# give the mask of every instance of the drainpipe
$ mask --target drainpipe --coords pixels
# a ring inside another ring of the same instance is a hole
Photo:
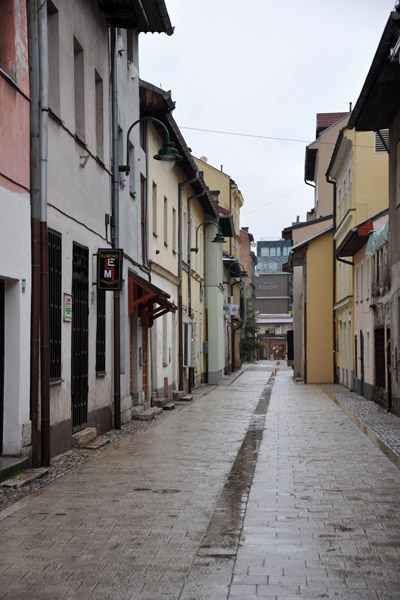
[[[192,271],[191,266],[192,262],[191,257],[191,249],[192,245],[191,240],[192,228],[191,205],[191,200],[202,197],[204,195],[204,191],[200,193],[192,196],[188,198],[187,202],[188,208],[188,257],[188,310],[189,318],[191,318],[191,273]],[[191,387],[190,377],[189,376],[188,390],[190,394],[192,390]]]
[[[39,158],[40,180],[40,237],[41,255],[40,260],[41,266],[40,343],[41,420],[41,461],[44,466],[50,466],[50,402],[49,393],[50,359],[49,308],[49,275],[48,252],[47,203],[47,171],[48,149],[48,86],[49,82],[48,71],[47,8],[47,0],[40,0],[38,11],[39,68],[39,128],[40,150]]]
[[[40,180],[39,157],[39,66],[37,20],[37,5],[36,0],[27,3],[28,20],[30,80],[30,173],[31,207],[32,280],[31,317],[31,349],[30,372],[30,409],[32,453],[31,458],[32,467],[38,467],[40,463],[39,450],[38,417],[39,393],[40,329]]]
[[[113,231],[112,242],[113,248],[119,248],[119,198],[118,175],[118,99],[117,62],[118,58],[116,29],[113,27],[111,31],[112,74],[111,83],[112,105],[112,203]],[[114,300],[114,425],[115,429],[121,429],[121,413],[120,390],[120,345],[120,291],[114,291],[113,302]]]
[[[179,390],[183,390],[184,373],[183,368],[183,316],[182,291],[183,287],[182,283],[183,261],[183,199],[182,195],[184,186],[192,184],[199,179],[199,173],[197,170],[194,177],[178,184],[178,276],[179,280],[178,297],[178,345],[179,349],[178,353],[179,363],[178,368]]]

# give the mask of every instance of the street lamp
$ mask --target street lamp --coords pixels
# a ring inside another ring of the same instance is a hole
[[[218,231],[217,232],[214,239],[211,241],[214,243],[225,243],[225,239],[219,228],[219,226],[216,222],[212,221],[206,221],[204,222],[199,224],[196,228],[196,245],[194,248],[190,248],[190,251],[193,252],[197,253],[199,251],[198,242],[198,231],[201,226],[207,225],[211,224],[216,226]]]
[[[149,116],[147,117],[143,117],[135,121],[129,128],[127,132],[126,143],[126,157],[127,162],[126,165],[119,165],[118,170],[120,172],[130,173],[129,152],[129,138],[132,128],[139,123],[149,121],[155,122],[163,129],[166,138],[163,142],[162,148],[159,149],[157,154],[152,158],[161,161],[166,171],[171,171],[175,164],[182,159],[170,138],[169,130],[162,121],[154,117]]]
[[[248,278],[249,276],[243,265],[240,263],[235,261],[234,263],[229,266],[231,267],[226,267],[227,271],[235,278],[239,278],[241,279]],[[232,273],[231,268],[235,265],[239,265],[242,269],[239,275],[234,275],[236,274]],[[225,281],[222,283],[227,284],[232,283],[229,281]]]

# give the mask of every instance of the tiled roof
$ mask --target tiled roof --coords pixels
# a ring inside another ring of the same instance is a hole
[[[349,112],[338,112],[336,113],[317,113],[316,118],[316,127],[317,137],[326,129],[339,121],[346,116]]]

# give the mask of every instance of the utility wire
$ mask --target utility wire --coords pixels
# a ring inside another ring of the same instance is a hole
[[[180,129],[185,129],[204,132],[214,133],[228,135],[246,137],[254,138],[275,140],[296,142],[303,143],[308,143],[306,144],[312,143],[308,140],[305,140],[286,138],[268,136],[252,134],[241,133],[207,129],[191,127],[184,126],[180,126]]]
[[[315,143],[327,145],[335,146],[336,141],[332,142],[327,142],[323,141],[319,138],[311,141],[310,140],[306,140],[290,138],[277,137],[261,135],[242,133],[207,129],[203,128],[199,128],[184,126],[179,126],[180,129],[183,129],[201,132],[213,133],[233,136],[253,138],[261,139],[265,139],[277,141],[286,141],[300,143],[304,143],[309,145]],[[357,147],[372,148],[374,145],[366,145],[354,144],[353,147]]]
[[[290,195],[303,188],[304,184],[287,193],[277,198],[276,199],[266,203],[250,211],[243,214],[243,217],[245,217],[274,203]]]

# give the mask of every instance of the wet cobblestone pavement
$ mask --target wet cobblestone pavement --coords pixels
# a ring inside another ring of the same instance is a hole
[[[381,450],[377,441],[385,440],[393,455],[398,452],[397,418],[340,386],[309,386],[295,383],[286,365],[263,361],[234,374],[216,387],[206,386],[195,392],[195,400],[149,424],[134,421],[118,432],[109,432],[112,446],[98,451],[75,450],[55,460],[48,475],[57,481],[38,480],[22,491],[18,502],[14,490],[5,492],[7,505],[0,514],[0,598],[47,599],[212,600],[266,598],[284,600],[303,598],[323,598],[341,600],[392,600],[400,598],[400,470]]]
[[[400,458],[400,418],[384,409],[374,402],[366,399],[362,396],[350,391],[342,385],[330,385],[324,384],[323,388],[327,390],[342,407],[348,411],[369,429],[384,444]]]

